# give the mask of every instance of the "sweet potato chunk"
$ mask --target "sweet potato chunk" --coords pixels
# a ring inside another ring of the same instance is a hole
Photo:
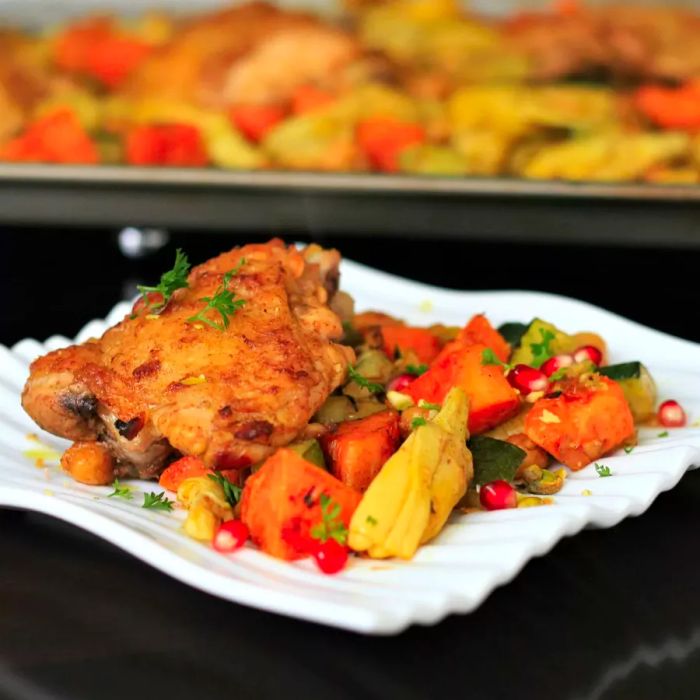
[[[433,361],[440,351],[442,345],[439,339],[429,329],[395,325],[381,325],[381,331],[384,343],[384,351],[390,358],[394,357],[397,349],[404,354],[409,350],[413,350],[420,362],[428,364]]]
[[[578,470],[617,447],[634,434],[634,421],[622,390],[616,382],[597,374],[590,374],[560,382],[555,386],[561,393],[548,398],[539,399],[526,417],[525,432],[530,439],[573,470]]]
[[[293,546],[295,541],[308,540],[311,527],[322,521],[320,497],[323,493],[341,508],[339,517],[347,527],[361,497],[360,493],[347,486],[326,471],[307,461],[291,450],[284,448],[273,454],[256,473],[247,480],[241,499],[241,518],[248,527],[253,541],[264,551],[273,556],[288,560],[300,558],[308,553]],[[286,534],[293,533],[294,539]]]
[[[500,333],[493,327],[485,315],[479,314],[473,316],[468,323],[459,333],[456,340],[466,345],[481,344],[491,349],[501,362],[507,362],[511,351],[510,346]]]
[[[323,435],[320,440],[327,461],[334,475],[348,486],[359,491],[365,491],[383,465],[396,450],[400,441],[399,416],[396,412],[386,410],[355,421],[350,421],[340,424],[336,431]]]
[[[426,373],[416,379],[406,390],[416,403],[421,399],[433,403],[441,404],[449,389],[456,385],[462,388],[470,399],[470,407],[468,429],[471,434],[481,433],[508,419],[519,411],[520,401],[518,395],[505,378],[503,369],[499,365],[482,365],[483,353],[487,348],[482,344],[464,345],[455,340],[448,352],[443,351]]]

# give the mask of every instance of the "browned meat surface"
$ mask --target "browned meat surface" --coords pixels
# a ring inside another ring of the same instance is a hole
[[[199,456],[212,468],[239,468],[255,463],[304,432],[311,416],[345,377],[347,364],[355,359],[352,350],[334,342],[343,334],[340,321],[327,304],[337,286],[339,254],[312,246],[301,252],[275,241],[236,248],[191,270],[188,288],[176,291],[167,307],[157,316],[141,313],[135,318],[128,316],[98,339],[50,353],[34,361],[23,395],[23,407],[41,427],[57,435],[81,442],[99,441],[112,457],[115,475],[157,476],[169,458],[178,453]],[[245,302],[224,331],[187,320],[204,308],[202,297],[214,295],[225,274],[236,267],[244,258],[245,262],[227,287]],[[82,476],[91,470],[84,465],[93,453],[96,467],[105,483],[104,450],[87,450],[82,444],[75,460]]]
[[[282,102],[290,98],[295,88],[306,83],[320,83],[337,80],[337,73],[359,56],[360,50],[356,39],[310,15],[282,10],[260,1],[222,10],[192,21],[176,34],[172,41],[146,61],[132,77],[125,89],[126,94],[137,97],[147,97],[155,94],[165,98],[191,100],[202,105],[216,107],[237,102],[255,103]]]

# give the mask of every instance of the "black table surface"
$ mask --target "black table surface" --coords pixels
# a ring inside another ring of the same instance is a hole
[[[191,697],[416,698],[454,696],[469,698],[696,698],[700,696],[700,585],[696,533],[700,531],[700,472],[689,472],[675,489],[660,496],[647,513],[608,530],[589,530],[561,542],[548,555],[530,562],[513,582],[495,591],[474,614],[450,617],[436,627],[414,627],[396,637],[368,638],[227,603],[182,585],[89,534],[44,516],[0,509],[0,698],[56,698]],[[674,334],[700,341],[694,302],[700,252],[513,245],[416,240],[336,239],[321,241],[338,246],[348,257],[431,283],[464,289],[529,288],[577,296]],[[121,257],[110,231],[12,230],[0,231],[1,342],[8,345],[26,336],[72,335],[90,318],[102,315],[138,281],[155,279],[169,264],[174,246],[183,246],[196,261],[236,243],[234,236],[177,234],[166,248],[140,261]]]

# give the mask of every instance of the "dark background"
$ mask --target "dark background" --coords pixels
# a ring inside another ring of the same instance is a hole
[[[185,587],[89,535],[45,517],[0,510],[0,698],[232,697],[411,698],[454,696],[468,698],[696,698],[700,696],[700,574],[697,539],[700,523],[700,473],[690,472],[673,491],[661,496],[643,517],[628,520],[611,530],[587,531],[562,542],[548,556],[530,562],[516,580],[495,592],[475,614],[450,618],[433,628],[416,627],[395,638],[367,638],[239,607]],[[463,289],[516,288],[544,290],[578,297],[670,333],[700,341],[696,317],[698,250],[532,245],[395,238],[334,236],[318,242],[339,247],[346,257],[425,282]],[[102,316],[138,282],[152,280],[171,265],[174,247],[183,246],[195,263],[241,241],[238,235],[179,233],[163,249],[141,260],[126,259],[118,250],[115,231],[5,229],[0,232],[0,281],[3,303],[0,343],[11,344],[28,335],[42,339],[54,333],[72,336],[90,319]]]

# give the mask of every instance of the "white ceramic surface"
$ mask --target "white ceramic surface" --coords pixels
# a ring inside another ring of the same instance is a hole
[[[662,491],[672,488],[689,468],[700,465],[700,427],[672,430],[668,437],[658,437],[659,430],[642,430],[640,445],[630,454],[619,453],[601,460],[612,470],[614,476],[600,479],[592,465],[570,477],[550,507],[454,516],[440,536],[408,562],[353,559],[347,570],[335,577],[322,576],[308,560],[291,564],[273,559],[249,547],[230,556],[222,556],[180,533],[183,512],[163,513],[141,509],[142,492],[160,489],[153,483],[135,482],[136,496],[132,502],[106,497],[111,488],[77,485],[58,469],[55,455],[40,469],[26,452],[42,447],[26,436],[35,432],[44,445],[60,451],[67,443],[38,430],[18,405],[20,393],[32,358],[71,342],[63,337],[51,337],[44,344],[27,338],[10,349],[0,346],[0,504],[44,512],[88,530],[185,583],[231,601],[311,621],[371,634],[393,634],[414,623],[434,624],[450,613],[465,613],[474,609],[498,586],[511,580],[530,558],[546,553],[562,538],[588,526],[611,527],[627,516],[642,514]],[[460,326],[473,313],[485,311],[495,323],[541,316],[569,331],[595,329],[608,339],[612,362],[640,359],[651,368],[663,397],[674,397],[688,409],[691,422],[700,417],[700,346],[657,332],[582,302],[551,295],[527,292],[459,292],[428,287],[347,262],[343,263],[343,287],[355,296],[358,309],[381,308],[420,325],[439,321]],[[122,302],[102,321],[92,321],[78,334],[77,341],[96,336],[123,316],[129,307]]]

